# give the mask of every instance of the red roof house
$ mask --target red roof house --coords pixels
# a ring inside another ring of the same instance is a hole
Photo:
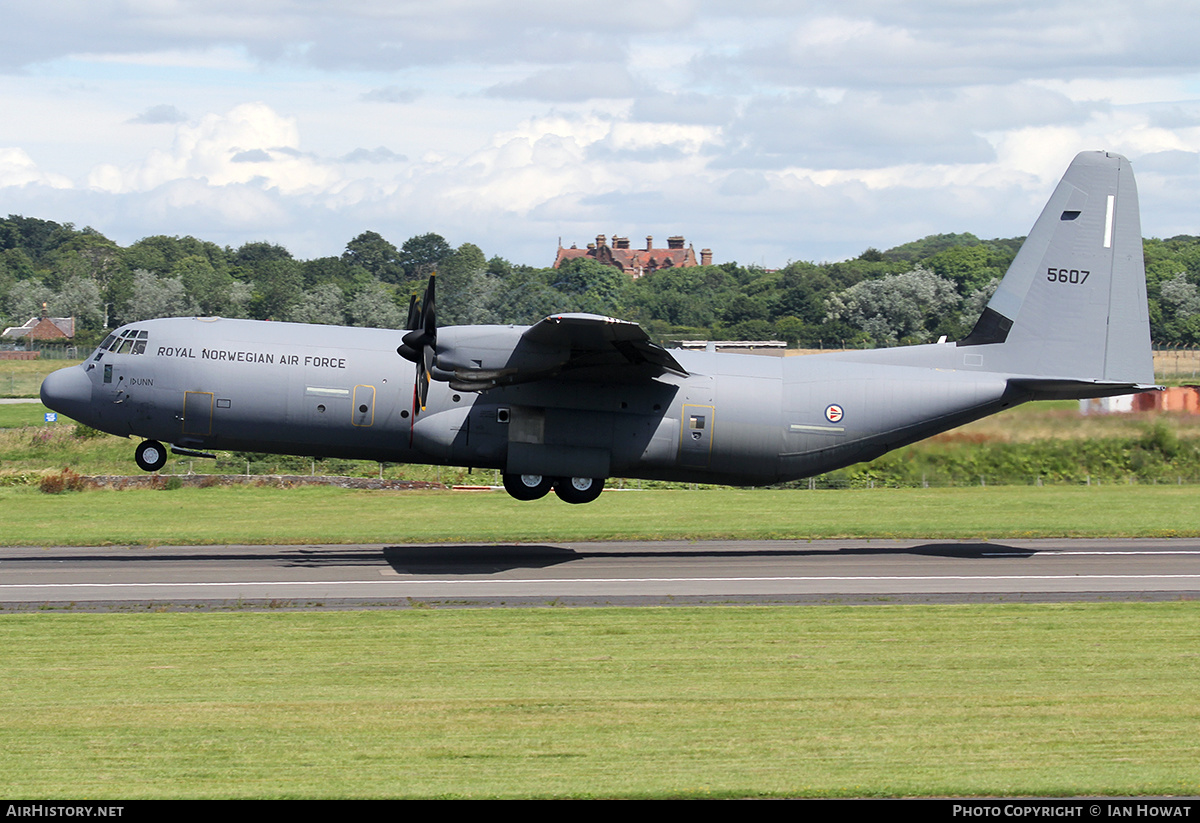
[[[579,249],[576,245],[565,249],[560,242],[553,268],[559,268],[565,261],[578,258],[592,259],[603,264],[615,267],[636,278],[663,268],[692,267],[699,265],[710,265],[712,261],[712,251],[702,248],[698,262],[693,246],[685,244],[685,238],[681,236],[669,237],[667,248],[653,248],[653,236],[647,236],[645,249],[632,249],[628,238],[614,236],[610,246],[605,235],[598,235],[594,244],[589,244],[586,249]]]

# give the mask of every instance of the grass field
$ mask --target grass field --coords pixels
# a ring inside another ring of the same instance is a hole
[[[55,370],[77,364],[79,360],[38,359],[29,361],[25,360],[0,360],[0,397],[37,397],[40,389],[40,385],[45,376]]]
[[[0,795],[11,798],[264,797],[682,797],[1198,794],[1200,782],[1200,616],[1194,603],[1098,605],[472,610],[326,613],[160,614],[27,614],[0,616],[0,775]]]
[[[35,427],[40,428],[47,425],[56,427],[61,426],[74,427],[75,421],[60,416],[54,424],[45,424],[45,414],[50,411],[40,403],[0,404],[0,429],[14,429]]]

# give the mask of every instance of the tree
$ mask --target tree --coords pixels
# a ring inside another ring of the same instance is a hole
[[[344,297],[342,290],[335,283],[325,283],[301,294],[300,298],[291,309],[287,319],[293,322],[334,325],[340,325],[345,322]]]
[[[84,326],[97,330],[103,325],[103,314],[101,294],[98,284],[92,278],[76,276],[67,282],[52,302],[52,313],[58,316],[67,316],[74,317]]]
[[[927,267],[940,277],[956,282],[960,294],[967,295],[984,286],[991,280],[1003,278],[1004,270],[993,264],[995,255],[985,244],[968,246],[955,246],[938,253],[927,260]]]
[[[347,312],[354,326],[396,329],[403,328],[407,318],[401,311],[392,298],[391,294],[380,282],[373,282],[361,290],[351,298]]]
[[[1181,272],[1171,279],[1161,283],[1159,303],[1161,312],[1162,332],[1165,337],[1173,342],[1193,344],[1200,341],[1197,335],[1200,330],[1200,291],[1195,284],[1188,281],[1186,274]]]
[[[198,307],[187,294],[182,282],[177,278],[160,279],[147,270],[136,270],[133,274],[133,283],[132,294],[124,313],[124,322],[130,322],[161,317],[184,317],[199,314]]]
[[[293,259],[291,252],[279,245],[261,241],[259,242],[249,242],[242,245],[232,256],[232,262],[236,265],[252,268],[261,263],[272,261],[289,261]]]
[[[787,315],[776,320],[774,324],[774,338],[786,341],[789,346],[796,346],[806,335],[805,323],[795,316]]]
[[[796,317],[811,325],[817,325],[823,322],[826,312],[825,303],[833,287],[833,283],[823,270],[814,264],[792,263],[782,271],[779,286],[780,292],[777,310],[783,314]]]
[[[193,237],[171,237],[159,235],[141,239],[127,248],[122,255],[125,266],[131,269],[143,269],[161,274],[168,274],[183,259],[190,256],[204,257],[215,270],[225,272],[228,268],[228,260],[225,250],[213,243],[199,240]]]
[[[268,261],[257,266],[253,271],[251,284],[252,294],[249,309],[250,315],[257,319],[281,319],[289,315],[294,305],[301,299],[303,281],[303,274],[300,264],[290,259]]]
[[[336,284],[345,293],[353,292],[366,285],[374,279],[370,273],[363,268],[338,257],[325,257],[302,262],[305,289],[311,290],[317,286],[325,284]]]
[[[564,310],[562,295],[550,286],[546,279],[556,270],[519,268],[503,279],[495,279],[495,288],[488,305],[497,323],[532,324],[555,312]]]
[[[107,291],[113,279],[121,269],[120,256],[122,251],[114,242],[93,230],[85,229],[60,246],[51,256],[51,267],[58,277],[58,282],[64,283],[76,276],[85,276],[95,281],[102,293]]]
[[[874,280],[865,280],[829,298],[827,318],[831,320],[844,320],[863,331],[879,345],[895,345],[905,338],[926,341],[931,335],[931,331],[946,313],[957,311],[960,299],[953,284],[926,269],[918,268],[911,271]]]
[[[10,214],[4,222],[5,230],[0,236],[0,241],[4,248],[19,248],[25,251],[35,264],[41,267],[45,265],[49,255],[74,235],[74,227],[70,224],[59,224],[51,221]]]
[[[395,246],[374,231],[366,231],[348,242],[342,258],[348,264],[360,266],[369,272],[374,277],[382,282],[398,284],[404,281],[404,268],[400,260],[400,253]]]
[[[447,325],[465,325],[494,322],[494,318],[488,306],[495,288],[495,280],[487,271],[487,260],[479,247],[466,242],[442,260],[438,273],[437,312],[439,323]]]
[[[628,275],[616,268],[582,257],[565,261],[555,272],[551,285],[567,298],[571,310],[613,316],[623,313],[626,294],[630,291],[632,281]]]
[[[723,321],[730,324],[738,324],[750,321],[766,321],[768,316],[768,309],[764,300],[758,297],[753,297],[743,294],[738,294],[726,306],[722,316]]]
[[[408,280],[423,280],[440,267],[441,262],[452,253],[451,247],[441,235],[434,233],[428,233],[412,237],[405,241],[401,248],[400,261]]]
[[[487,265],[487,270],[490,275],[497,278],[503,278],[511,275],[515,268],[511,262],[497,255],[489,259]]]
[[[232,288],[233,280],[228,271],[215,269],[206,256],[195,254],[181,258],[171,269],[170,276],[181,281],[189,297],[195,304],[201,314],[213,316],[229,314],[232,303]]]
[[[36,279],[29,279],[16,282],[10,289],[6,298],[5,309],[9,317],[14,321],[14,325],[21,325],[29,319],[41,315],[43,303],[48,304],[56,298],[53,290]]]
[[[18,248],[13,248],[0,252],[0,265],[17,280],[24,280],[36,277],[36,272],[32,261],[24,251]]]

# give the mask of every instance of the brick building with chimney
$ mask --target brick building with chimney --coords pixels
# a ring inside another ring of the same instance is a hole
[[[0,332],[0,339],[5,341],[44,342],[62,342],[69,341],[75,336],[75,321],[73,317],[58,318],[50,317],[45,303],[43,303],[41,316],[32,318],[21,326],[7,328]]]
[[[645,249],[632,249],[628,237],[613,236],[610,246],[605,235],[598,235],[595,242],[583,250],[575,246],[564,248],[560,242],[553,268],[559,268],[565,261],[580,258],[590,259],[620,269],[635,279],[660,269],[693,267],[699,265],[712,265],[712,253],[711,249],[702,249],[698,261],[693,247],[685,241],[683,236],[668,237],[666,248],[653,248],[653,236],[647,236]]]

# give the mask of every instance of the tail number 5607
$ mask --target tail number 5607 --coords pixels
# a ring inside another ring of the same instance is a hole
[[[1081,285],[1085,283],[1091,271],[1062,268],[1047,268],[1047,281],[1076,285]]]

